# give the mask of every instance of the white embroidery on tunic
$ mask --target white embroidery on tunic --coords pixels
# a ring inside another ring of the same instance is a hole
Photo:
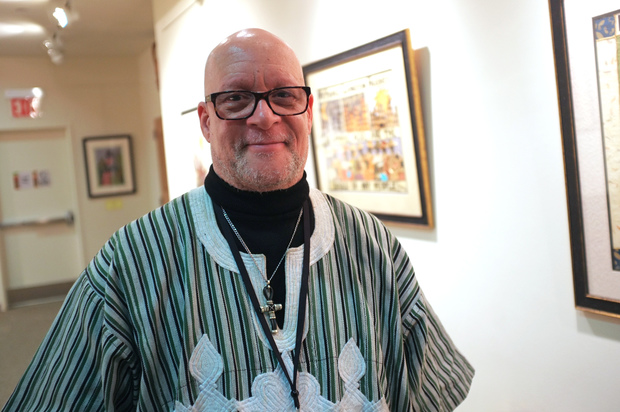
[[[200,384],[199,388],[200,390],[199,395],[193,406],[187,408],[179,402],[176,402],[175,411],[180,412],[219,411],[236,411],[236,401],[227,399],[218,391],[216,382],[223,372],[223,362],[221,356],[205,334],[203,335],[191,356],[189,363],[189,368],[192,375]]]
[[[221,357],[206,335],[203,335],[193,353],[189,363],[190,372],[200,385],[199,395],[194,405],[187,407],[178,402],[175,406],[177,412],[235,411],[248,412],[271,410],[282,411],[296,411],[290,394],[290,387],[280,366],[274,371],[257,375],[252,384],[252,397],[241,401],[225,398],[218,390],[216,382],[223,372],[223,363]],[[300,410],[316,412],[359,411],[370,412],[389,411],[384,398],[374,402],[369,401],[359,389],[359,382],[366,372],[365,360],[355,342],[351,338],[343,347],[338,360],[338,369],[340,377],[344,383],[345,391],[341,400],[334,404],[320,395],[321,389],[318,380],[306,371],[298,374],[298,389],[300,393]],[[292,369],[291,352],[285,351],[282,356],[287,368]]]

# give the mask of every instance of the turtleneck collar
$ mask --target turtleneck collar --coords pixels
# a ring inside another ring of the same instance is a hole
[[[204,182],[205,189],[214,202],[233,214],[250,215],[257,217],[272,217],[285,215],[292,212],[296,214],[302,206],[304,201],[309,197],[309,186],[307,182],[305,171],[301,180],[290,188],[286,189],[260,193],[240,190],[232,186],[219,177],[211,166]]]

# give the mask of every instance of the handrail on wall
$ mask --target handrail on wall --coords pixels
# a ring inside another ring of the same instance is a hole
[[[64,216],[55,217],[51,217],[38,219],[25,220],[16,222],[10,222],[0,223],[0,229],[4,229],[16,227],[37,226],[41,226],[59,223],[65,223],[68,225],[72,225],[74,222],[74,215],[72,211],[68,211]]]

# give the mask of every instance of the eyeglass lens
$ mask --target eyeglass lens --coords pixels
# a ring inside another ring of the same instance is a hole
[[[255,93],[243,91],[232,91],[218,94],[214,102],[216,112],[221,118],[232,120],[246,118],[252,115],[256,107],[258,101],[262,97],[260,93]],[[273,112],[278,115],[287,116],[301,114],[307,109],[308,100],[308,96],[305,90],[300,87],[287,87],[275,89],[270,91],[264,96]],[[257,95],[260,96],[257,101]]]

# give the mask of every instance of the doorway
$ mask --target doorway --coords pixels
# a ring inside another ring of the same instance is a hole
[[[21,299],[43,297],[47,293],[57,293],[59,288],[64,289],[76,279],[83,267],[80,232],[72,216],[78,216],[75,177],[71,140],[65,129],[45,129],[43,130],[9,131],[0,132],[0,272],[1,278],[0,286],[0,309],[6,310],[15,296]]]

